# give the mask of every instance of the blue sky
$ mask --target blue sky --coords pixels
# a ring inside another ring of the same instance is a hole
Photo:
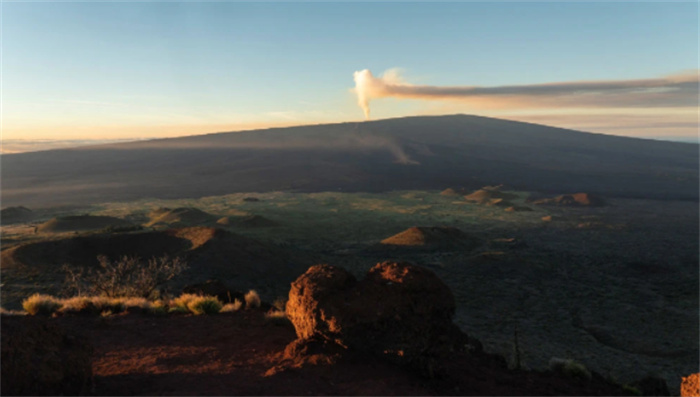
[[[7,139],[113,139],[133,137],[170,136],[278,125],[362,120],[363,114],[353,93],[353,72],[369,68],[376,76],[391,68],[401,68],[402,78],[410,84],[436,86],[503,86],[591,80],[622,80],[655,78],[698,68],[698,3],[180,3],[97,2],[45,3],[6,2],[2,3],[3,137]],[[479,109],[459,101],[385,98],[373,101],[372,116],[379,118],[425,114],[474,113],[626,135],[653,136],[690,135],[698,111],[677,106],[646,111],[638,109],[565,109],[554,106],[532,110],[511,108],[495,110]],[[667,127],[636,129],[638,125],[651,122]],[[623,111],[627,125],[619,123]],[[669,129],[668,122],[679,124]]]

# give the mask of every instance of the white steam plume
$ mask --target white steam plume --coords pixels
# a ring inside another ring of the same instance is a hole
[[[389,69],[380,77],[376,77],[367,69],[354,72],[355,88],[359,106],[363,109],[366,119],[370,116],[370,101],[374,99],[388,97],[430,100],[479,100],[475,105],[511,107],[562,106],[566,105],[586,107],[675,107],[698,106],[698,70],[657,78],[626,80],[586,81],[560,82],[537,84],[484,87],[476,86],[436,86],[414,85],[405,82],[401,79],[397,69]]]

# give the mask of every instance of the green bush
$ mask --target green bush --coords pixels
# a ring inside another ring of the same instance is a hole
[[[30,315],[43,315],[50,316],[62,307],[61,301],[50,295],[34,294],[22,302],[22,306]]]

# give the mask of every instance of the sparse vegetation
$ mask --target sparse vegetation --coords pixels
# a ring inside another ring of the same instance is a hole
[[[291,322],[284,311],[272,311],[265,314],[265,318],[267,321],[276,325],[291,324]]]
[[[255,290],[249,290],[245,295],[246,309],[251,309],[258,308],[261,306],[261,302],[260,298],[258,294]]]
[[[75,268],[68,266],[63,267],[66,274],[65,283],[65,289],[68,295],[99,295],[112,298],[117,297],[138,297],[154,299],[161,295],[161,290],[171,280],[182,273],[187,267],[186,263],[179,258],[171,258],[166,255],[159,258],[152,258],[148,261],[144,261],[137,257],[124,256],[116,260],[111,260],[105,256],[98,256],[99,268],[95,269]]]
[[[208,296],[199,296],[188,302],[187,307],[192,313],[196,315],[207,314],[214,314],[219,313],[222,308],[222,304],[216,297]]]
[[[30,315],[43,315],[50,316],[62,307],[61,301],[49,295],[38,294],[34,294],[22,302],[22,306]]]
[[[235,299],[233,303],[229,303],[224,305],[222,308],[220,312],[224,313],[227,312],[235,312],[240,310],[243,306],[243,302],[239,299]]]
[[[279,297],[273,301],[272,306],[276,308],[278,310],[284,312],[286,309],[287,298],[283,297]]]

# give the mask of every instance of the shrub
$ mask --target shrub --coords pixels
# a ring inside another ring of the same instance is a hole
[[[30,315],[44,315],[48,316],[51,315],[61,308],[62,305],[60,301],[52,296],[40,294],[33,294],[22,302],[22,306]]]
[[[167,314],[168,313],[168,309],[164,302],[162,300],[158,300],[154,302],[153,302],[150,309],[150,313],[157,316],[163,316]]]
[[[225,304],[222,308],[220,312],[224,313],[225,312],[234,312],[238,311],[242,308],[243,304],[242,300],[236,299],[235,299],[233,303],[231,303]]]
[[[189,309],[187,307],[179,306],[173,306],[168,309],[167,312],[173,314],[186,314],[190,313]]]
[[[245,295],[246,309],[250,309],[259,308],[261,305],[261,301],[258,294],[255,290],[249,290]]]
[[[160,294],[160,290],[171,280],[186,270],[187,266],[180,258],[170,258],[166,256],[151,259],[145,262],[138,258],[125,256],[113,261],[104,256],[98,256],[99,269],[72,268],[66,265],[62,268],[66,274],[64,285],[67,294],[72,295],[76,294],[99,295],[110,297],[131,297],[136,296],[146,298],[156,298]]]
[[[197,296],[196,298],[189,301],[187,307],[190,311],[196,315],[207,314],[214,314],[219,313],[222,308],[222,304],[216,297],[210,296]]]
[[[168,311],[181,311],[179,310],[172,310],[177,308],[184,309],[184,313],[189,311],[188,306],[189,302],[199,297],[198,295],[194,294],[186,294],[181,295],[178,297],[171,300],[169,304],[170,310]]]
[[[71,298],[62,300],[62,307],[60,308],[60,312],[66,314],[93,314],[100,313],[103,309],[100,304],[102,302],[97,302],[98,306],[91,299],[87,297],[75,297]]]

